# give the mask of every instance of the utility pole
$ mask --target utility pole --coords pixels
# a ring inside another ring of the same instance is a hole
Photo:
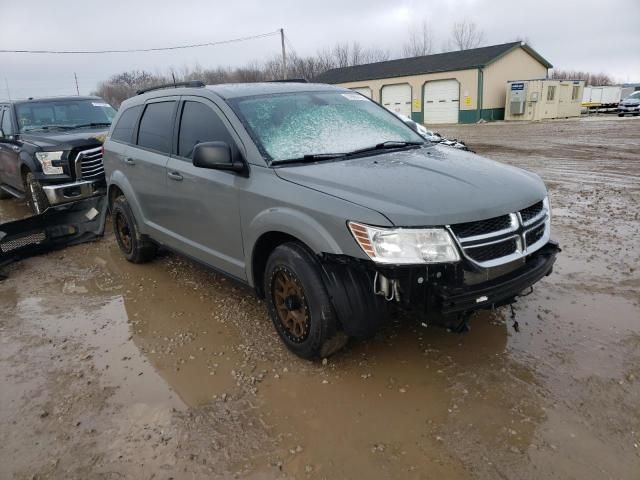
[[[7,92],[8,100],[11,101],[11,96],[8,81],[8,80],[5,76],[5,83]]]
[[[286,55],[285,44],[284,29],[282,28],[280,29],[281,41],[282,52],[283,74],[283,80],[287,80],[287,72]]]
[[[78,96],[80,95],[79,92],[78,80],[77,77],[76,72],[74,72],[75,83],[76,87],[77,94]]]

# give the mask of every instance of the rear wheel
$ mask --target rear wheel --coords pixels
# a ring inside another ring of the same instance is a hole
[[[349,338],[339,329],[337,319],[321,276],[320,270],[312,254],[303,246],[293,242],[278,246],[271,254],[266,265],[264,290],[271,318],[278,333],[289,349],[296,354],[307,359],[329,356],[343,347]]]
[[[153,259],[157,253],[157,245],[144,235],[140,234],[140,232],[132,212],[125,197],[120,195],[114,201],[111,208],[111,213],[113,221],[113,228],[119,248],[127,260],[133,263],[144,263]]]
[[[27,201],[32,211],[37,215],[43,213],[50,205],[40,183],[36,180],[34,175],[32,172],[28,172],[24,179],[25,190]]]

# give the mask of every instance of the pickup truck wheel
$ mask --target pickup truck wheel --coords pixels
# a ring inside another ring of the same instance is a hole
[[[113,228],[119,248],[127,260],[133,263],[144,263],[153,259],[157,253],[157,245],[151,241],[148,237],[140,234],[136,221],[125,197],[121,195],[114,200],[111,211],[113,222]]]
[[[28,172],[25,177],[24,180],[26,196],[28,204],[32,211],[37,215],[43,213],[50,205],[41,185],[35,178],[33,172]]]
[[[338,322],[316,261],[304,247],[296,243],[287,243],[277,247],[270,256],[266,266],[264,287],[268,309],[276,330],[289,349],[301,357],[308,359],[329,356],[343,347],[349,339],[338,328]]]

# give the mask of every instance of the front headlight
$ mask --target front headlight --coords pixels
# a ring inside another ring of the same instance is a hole
[[[59,174],[63,174],[63,168],[59,166],[53,166],[53,162],[61,160],[63,152],[61,151],[57,151],[53,152],[36,152],[35,154],[36,158],[42,166],[43,173],[47,175]]]
[[[396,264],[426,264],[450,262],[455,262],[460,260],[459,254],[454,242],[447,230],[440,228],[417,229],[407,228],[386,228],[374,227],[349,221],[348,225],[356,241],[368,256],[377,263]]]

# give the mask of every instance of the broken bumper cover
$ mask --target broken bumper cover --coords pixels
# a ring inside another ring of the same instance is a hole
[[[48,208],[44,213],[35,216],[0,224],[0,268],[20,259],[77,244],[101,238],[104,232],[107,209],[107,201],[106,196],[96,196],[63,206]]]
[[[556,242],[548,242],[545,246],[530,256],[524,265],[516,270],[503,276],[476,285],[455,287],[443,286],[436,289],[434,297],[437,309],[441,314],[446,315],[461,313],[503,305],[510,302],[519,294],[552,272],[556,257],[560,250]]]
[[[55,185],[43,185],[42,188],[48,200],[50,205],[58,205],[81,200],[95,196],[104,194],[106,190],[104,180],[96,181],[81,181],[70,183]]]

